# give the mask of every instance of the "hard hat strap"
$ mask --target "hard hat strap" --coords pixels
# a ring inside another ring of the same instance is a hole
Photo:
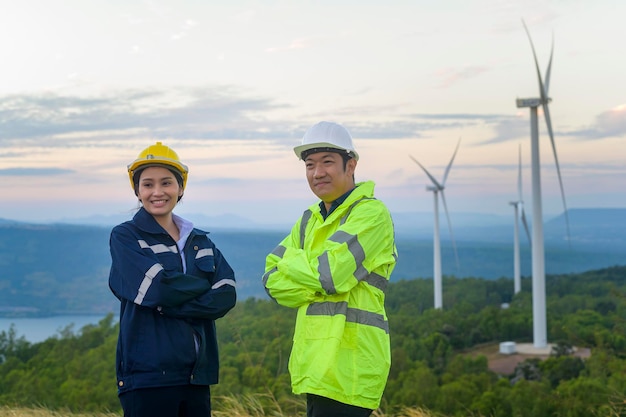
[[[354,157],[353,153],[342,149],[330,147],[317,147],[315,148],[307,149],[301,153],[301,159],[304,160],[310,155],[315,153],[324,152],[332,152],[347,156],[350,158]]]

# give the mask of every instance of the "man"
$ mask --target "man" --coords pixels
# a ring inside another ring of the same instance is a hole
[[[289,234],[267,258],[263,283],[268,294],[279,304],[298,309],[293,346],[289,363],[293,393],[307,395],[307,417],[368,416],[379,406],[390,368],[389,328],[384,305],[384,291],[397,259],[392,220],[389,212],[382,202],[374,198],[374,182],[355,183],[354,174],[359,156],[354,147],[350,133],[341,125],[324,121],[314,125],[305,133],[301,145],[294,148],[296,155],[305,162],[307,180],[312,191],[322,201],[311,206],[296,223]]]

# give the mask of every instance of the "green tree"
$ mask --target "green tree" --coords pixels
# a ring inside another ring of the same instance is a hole
[[[523,380],[516,383],[513,388],[509,393],[508,401],[511,407],[511,417],[552,417],[555,409],[554,407],[549,384],[538,381],[531,381]]]
[[[555,408],[558,416],[567,417],[587,417],[595,414],[600,407],[608,403],[609,396],[609,392],[606,386],[597,380],[585,378],[572,379],[574,380],[563,381],[557,388],[555,393],[558,398]]]
[[[480,396],[476,397],[471,405],[471,409],[479,415],[493,417],[507,417],[511,416],[511,405],[508,400],[511,388],[510,383],[504,379],[500,379],[492,389],[484,391]]]
[[[424,362],[418,362],[416,366],[400,373],[397,378],[388,382],[384,397],[389,404],[396,405],[401,405],[407,407],[413,407],[434,408],[436,405],[436,398],[438,397],[439,387],[438,379],[431,369]]]
[[[557,387],[561,381],[569,380],[577,378],[584,369],[584,364],[581,358],[572,356],[560,356],[546,359],[539,364],[543,377],[547,378],[553,388]]]

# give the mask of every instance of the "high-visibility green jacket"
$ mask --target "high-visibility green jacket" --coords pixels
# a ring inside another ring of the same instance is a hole
[[[384,307],[384,292],[397,259],[392,219],[388,210],[383,203],[373,197],[374,183],[370,181],[358,184],[345,201],[324,220],[317,204],[311,206],[295,224],[291,232],[267,258],[263,280],[267,293],[281,305],[298,308],[293,346],[289,363],[293,392],[297,394],[308,393],[319,395],[345,403],[371,409],[378,408],[385,387],[391,362],[388,320]]]

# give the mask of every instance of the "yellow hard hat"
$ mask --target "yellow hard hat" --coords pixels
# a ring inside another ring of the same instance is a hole
[[[164,166],[167,168],[172,168],[179,172],[182,178],[182,188],[184,189],[186,184],[188,173],[188,167],[180,162],[179,158],[176,152],[170,148],[164,145],[160,142],[156,142],[156,144],[148,147],[143,150],[135,161],[128,165],[128,173],[132,188],[134,189],[135,185],[133,180],[134,175],[139,168],[144,168],[148,166]]]

